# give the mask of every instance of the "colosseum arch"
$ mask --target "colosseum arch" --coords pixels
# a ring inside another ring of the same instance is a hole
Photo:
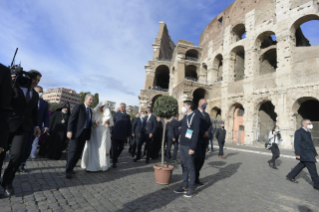
[[[213,68],[210,79],[212,83],[217,82],[218,82],[222,81],[223,77],[223,56],[220,54],[218,54],[214,59],[213,64]]]
[[[257,56],[259,60],[258,73],[259,75],[270,74],[268,73],[273,73],[276,71],[277,67],[277,39],[275,33],[271,31],[266,31],[259,35],[256,40],[255,44],[255,48],[257,49]]]
[[[210,117],[214,120],[220,121],[221,119],[221,109],[217,107],[213,107],[210,112]]]
[[[152,98],[151,105],[149,106],[153,107],[155,102],[158,98],[162,96],[161,94],[157,94],[159,95],[156,95]]]
[[[230,78],[230,82],[233,81],[239,81],[244,79],[245,63],[245,51],[243,46],[238,46],[234,48],[233,48],[231,52],[231,59],[233,60],[232,67],[233,74],[229,75],[232,76],[233,76],[233,80],[231,79]]]
[[[206,100],[208,96],[208,92],[203,88],[196,88],[198,89],[194,90],[193,95],[193,100],[195,109],[196,108],[198,107],[198,103],[200,99],[205,98]]]
[[[199,55],[198,51],[194,49],[191,49],[187,51],[185,55],[185,59],[188,60],[194,61],[198,61],[199,57]]]
[[[301,26],[307,22],[314,21],[319,21],[319,15],[317,14],[311,14],[309,15],[308,15],[301,17],[295,21],[292,25],[291,30],[291,34],[293,45],[297,47],[301,47],[312,46],[312,45],[309,41],[305,36],[301,28]],[[317,36],[319,35],[319,30],[317,26],[316,28]]]
[[[269,100],[265,100],[256,105],[258,109],[257,122],[257,140],[260,142],[266,142],[268,139],[268,135],[275,125],[277,118],[277,114],[275,111],[275,107],[273,103]]]
[[[238,103],[235,103],[230,106],[227,117],[227,122],[228,124],[226,129],[228,129],[228,131],[230,134],[234,143],[239,143],[243,144],[244,142],[245,133],[244,120],[244,116],[245,110],[242,104]]]
[[[193,65],[188,65],[187,67],[186,65],[185,72],[185,78],[187,78],[194,81],[197,81],[198,79],[197,71],[197,67]]]
[[[168,89],[169,87],[169,78],[170,80],[169,72],[169,68],[165,65],[161,65],[157,67],[155,73],[154,84],[152,85],[159,87],[163,89]]]
[[[246,30],[245,25],[241,23],[242,24],[238,24],[234,27],[233,28],[231,34],[232,39],[231,43],[235,43],[240,40],[244,39],[246,34]]]

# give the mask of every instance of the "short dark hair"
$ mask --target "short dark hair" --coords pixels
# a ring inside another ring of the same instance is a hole
[[[147,107],[146,109],[150,111],[151,113],[152,111],[152,107]]]
[[[28,72],[28,73],[36,75],[42,77],[42,75],[39,71],[32,69],[29,71]]]
[[[189,106],[190,106],[191,110],[192,109],[194,108],[194,104],[193,101],[189,100],[186,100],[182,103],[184,103]]]

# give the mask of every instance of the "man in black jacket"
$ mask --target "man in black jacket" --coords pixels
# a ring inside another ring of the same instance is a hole
[[[131,124],[130,117],[126,112],[126,104],[121,102],[120,106],[120,110],[113,115],[114,126],[111,128],[112,148],[112,154],[113,168],[117,167],[118,158],[123,150],[124,148],[124,144],[127,140],[131,134]]]
[[[176,193],[184,193],[184,197],[192,197],[194,193],[195,187],[196,174],[195,165],[195,155],[197,150],[197,146],[198,138],[200,131],[200,119],[199,115],[192,111],[193,106],[193,102],[188,100],[184,102],[182,110],[183,113],[186,114],[182,120],[178,122],[174,123],[169,123],[173,126],[177,127],[181,126],[180,151],[180,157],[182,166],[183,176],[183,180],[182,187],[174,191]],[[189,182],[187,181],[190,177]]]
[[[41,74],[37,71],[31,69],[33,77],[31,87],[21,87],[23,86],[13,88],[13,95],[11,101],[11,105],[13,112],[9,119],[9,134],[8,143],[11,144],[10,153],[11,157],[8,165],[3,175],[1,184],[5,191],[4,192],[6,196],[12,196],[14,193],[14,189],[12,185],[15,175],[24,157],[25,149],[26,148],[28,135],[30,131],[33,131],[35,136],[39,137],[41,132],[39,128],[38,117],[38,105],[39,95],[33,88],[37,86],[41,78]],[[1,154],[0,161],[3,161],[5,157],[5,154]],[[12,75],[13,80],[16,75]],[[2,168],[2,163],[0,164],[1,168]],[[26,77],[30,77],[27,74]],[[35,126],[34,128],[31,126]]]
[[[198,138],[197,148],[195,152],[195,159],[196,179],[196,184],[201,185],[203,185],[203,183],[199,181],[200,171],[203,166],[205,160],[206,152],[206,148],[209,142],[209,136],[212,126],[211,120],[209,115],[205,112],[205,110],[207,106],[207,102],[205,99],[201,99],[198,104],[198,108],[194,111],[200,119],[200,132]]]
[[[7,149],[7,144],[9,133],[9,117],[12,113],[12,109],[10,105],[11,101],[12,93],[12,82],[10,74],[10,69],[1,64],[0,65],[0,155],[5,153]],[[0,160],[0,165],[1,167],[4,162]]]
[[[85,98],[84,104],[79,104],[74,107],[71,115],[69,119],[67,136],[70,140],[68,148],[68,155],[66,169],[66,178],[72,178],[73,170],[80,158],[87,140],[90,140],[91,134],[92,117],[92,113],[91,106],[94,100],[93,95],[87,94]],[[94,122],[95,126],[97,123],[95,120]]]
[[[167,132],[168,141],[166,153],[167,160],[170,160],[171,158],[171,147],[173,144],[174,148],[174,151],[172,159],[175,163],[176,161],[176,160],[178,149],[178,145],[179,131],[178,127],[174,126],[178,121],[178,114],[177,116],[172,118],[170,122],[167,124],[168,128],[168,134]]]
[[[224,124],[221,124],[221,128],[217,130],[216,135],[217,140],[219,145],[219,153],[218,157],[223,158],[225,158],[223,149],[224,147],[226,135],[226,130],[224,128]]]
[[[319,190],[319,177],[317,172],[316,163],[316,159],[318,159],[318,154],[314,146],[314,144],[310,133],[309,130],[313,128],[311,121],[308,119],[303,119],[301,122],[302,127],[295,132],[294,140],[294,144],[296,159],[300,161],[296,167],[287,175],[287,180],[289,180],[295,183],[299,183],[295,180],[295,177],[303,170],[306,166],[308,170],[313,182],[314,189]]]
[[[132,126],[132,136],[135,141],[132,147],[132,151],[131,151],[133,158],[136,154],[136,149],[137,147],[139,152],[141,151],[141,147],[143,142],[143,138],[142,136],[140,137],[139,135],[143,126],[143,121],[145,117],[145,116],[144,112],[142,112],[138,114],[134,120]]]
[[[154,137],[153,137],[156,131],[157,123],[156,116],[152,114],[152,109],[151,107],[147,107],[146,112],[147,110],[147,117],[145,118],[143,126],[140,132],[140,134],[141,136],[143,132],[144,133],[144,137],[146,142],[147,150],[146,163],[149,163],[149,160],[152,153],[153,147],[153,143]]]

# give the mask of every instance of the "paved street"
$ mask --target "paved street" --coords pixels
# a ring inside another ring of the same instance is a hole
[[[270,156],[226,150],[227,159],[219,159],[216,152],[208,155],[203,169],[201,178],[205,185],[197,189],[197,194],[190,200],[172,191],[181,185],[181,166],[176,164],[170,186],[155,184],[154,174],[152,166],[158,161],[146,165],[144,160],[134,163],[127,153],[127,149],[124,150],[117,169],[111,169],[105,172],[93,173],[85,173],[78,165],[74,179],[66,179],[64,174],[65,160],[55,161],[43,159],[28,161],[27,166],[29,173],[17,174],[14,184],[16,195],[8,199],[0,199],[0,212],[13,211],[132,211],[214,211],[220,212],[257,211],[319,211],[318,206],[319,191],[313,189],[308,171],[304,170],[298,178],[299,184],[294,184],[286,180],[285,176],[297,162],[296,160],[284,158],[277,160],[279,170],[274,170],[269,167],[267,161]]]

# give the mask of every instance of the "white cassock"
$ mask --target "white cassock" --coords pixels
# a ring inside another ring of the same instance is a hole
[[[111,142],[110,131],[109,127],[113,126],[114,124],[113,120],[112,115],[108,107],[106,107],[104,102],[100,102],[93,111],[92,122],[97,121],[100,123],[96,126],[92,126],[91,136],[90,140],[86,142],[83,152],[81,164],[82,168],[88,171],[106,171],[110,166],[110,156]],[[98,109],[102,106],[104,106],[104,111],[103,113]],[[104,123],[109,119],[109,125]]]

